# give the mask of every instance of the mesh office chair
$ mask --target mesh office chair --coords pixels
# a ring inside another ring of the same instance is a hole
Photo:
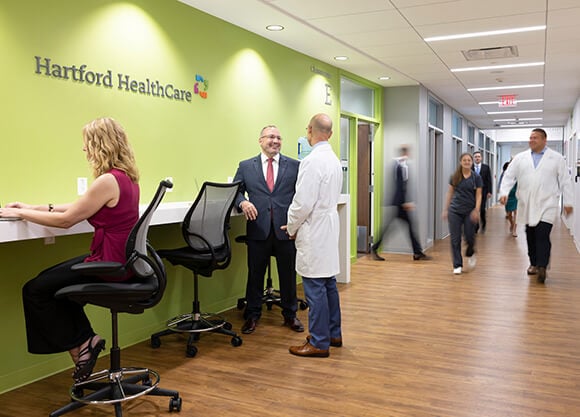
[[[232,325],[220,316],[212,313],[201,313],[198,289],[198,276],[211,277],[214,270],[225,269],[231,261],[231,246],[228,234],[230,217],[235,197],[238,192],[240,182],[230,183],[223,183],[204,182],[196,199],[186,215],[182,224],[182,234],[188,246],[176,249],[158,250],[159,255],[174,265],[180,265],[191,270],[193,274],[194,292],[194,299],[191,313],[183,314],[171,319],[167,323],[167,329],[151,335],[151,347],[156,348],[161,346],[161,336],[178,332],[189,333],[186,350],[186,355],[193,358],[197,353],[197,348],[194,344],[203,332],[213,332],[232,336],[231,344],[236,347],[242,345],[242,339],[232,330]]]
[[[111,311],[112,331],[112,346],[110,350],[110,368],[92,374],[87,380],[73,385],[70,390],[71,402],[50,414],[50,417],[56,417],[90,404],[110,404],[114,406],[116,417],[122,417],[121,403],[144,395],[165,396],[171,397],[169,403],[169,411],[181,411],[182,400],[177,391],[158,388],[159,373],[147,368],[121,368],[121,353],[118,343],[118,312],[139,314],[154,306],[161,300],[166,284],[166,275],[163,262],[147,242],[147,234],[152,216],[164,196],[166,189],[172,187],[171,182],[161,181],[153,199],[132,230],[126,244],[127,260],[125,264],[114,262],[94,262],[77,264],[72,267],[86,275],[109,276],[125,276],[128,271],[133,271],[134,277],[125,282],[100,282],[72,285],[61,289],[54,295],[58,298],[67,298],[81,304],[91,304],[107,308]],[[85,391],[91,392],[85,395]]]

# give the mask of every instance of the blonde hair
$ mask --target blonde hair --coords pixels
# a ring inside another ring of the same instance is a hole
[[[137,183],[139,179],[139,173],[135,161],[133,151],[129,143],[125,132],[121,125],[113,119],[105,117],[96,119],[90,122],[83,127],[83,140],[87,154],[87,158],[92,167],[95,178],[115,168],[125,172],[134,183]]]

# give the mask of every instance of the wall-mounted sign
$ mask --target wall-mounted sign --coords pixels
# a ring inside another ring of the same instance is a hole
[[[205,100],[208,95],[207,91],[209,85],[209,81],[199,74],[195,75],[193,87],[185,88],[178,87],[171,83],[162,82],[148,78],[142,79],[136,79],[127,74],[119,73],[113,74],[113,70],[108,70],[100,72],[89,69],[86,64],[78,65],[64,65],[53,63],[50,58],[42,58],[35,55],[35,73],[49,77],[72,81],[83,84],[107,88],[113,88],[142,95],[156,97],[185,102],[191,102],[193,96],[197,95]]]

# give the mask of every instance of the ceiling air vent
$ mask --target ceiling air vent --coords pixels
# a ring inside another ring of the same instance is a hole
[[[505,58],[518,57],[518,51],[517,46],[505,46],[503,47],[497,47],[477,49],[473,49],[462,52],[464,56],[467,61],[482,60],[498,59]]]

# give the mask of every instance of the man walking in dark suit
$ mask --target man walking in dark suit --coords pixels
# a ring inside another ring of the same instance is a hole
[[[479,229],[479,226],[481,226],[481,232],[484,233],[486,228],[486,205],[487,199],[491,197],[492,189],[492,183],[491,172],[490,167],[486,164],[482,163],[482,155],[480,151],[473,152],[474,163],[473,170],[481,177],[483,182],[482,195],[482,199],[480,209],[480,224],[476,228],[476,233]]]
[[[389,217],[384,224],[380,235],[377,241],[372,245],[372,256],[374,260],[385,261],[378,253],[384,236],[394,219],[397,218],[407,223],[409,236],[412,246],[414,260],[430,260],[432,258],[424,253],[416,236],[415,230],[409,213],[416,208],[414,204],[408,200],[407,191],[407,187],[409,176],[409,172],[407,164],[409,153],[408,147],[405,145],[399,149],[400,156],[396,159],[395,172],[395,181],[394,192],[391,204],[397,210],[396,215]]]
[[[242,333],[247,334],[254,332],[261,316],[262,304],[262,296],[264,292],[264,278],[270,257],[275,255],[279,280],[282,311],[284,325],[297,332],[304,332],[304,327],[296,316],[297,304],[295,263],[296,257],[295,244],[280,227],[287,223],[287,212],[295,193],[295,186],[298,173],[299,161],[280,154],[282,138],[277,127],[272,124],[261,129],[259,141],[262,151],[259,155],[240,162],[233,181],[241,181],[240,191],[235,204],[239,211],[243,212],[247,220],[246,234],[247,240],[247,250],[248,278],[246,290],[246,308],[244,312],[245,323],[242,327]]]

